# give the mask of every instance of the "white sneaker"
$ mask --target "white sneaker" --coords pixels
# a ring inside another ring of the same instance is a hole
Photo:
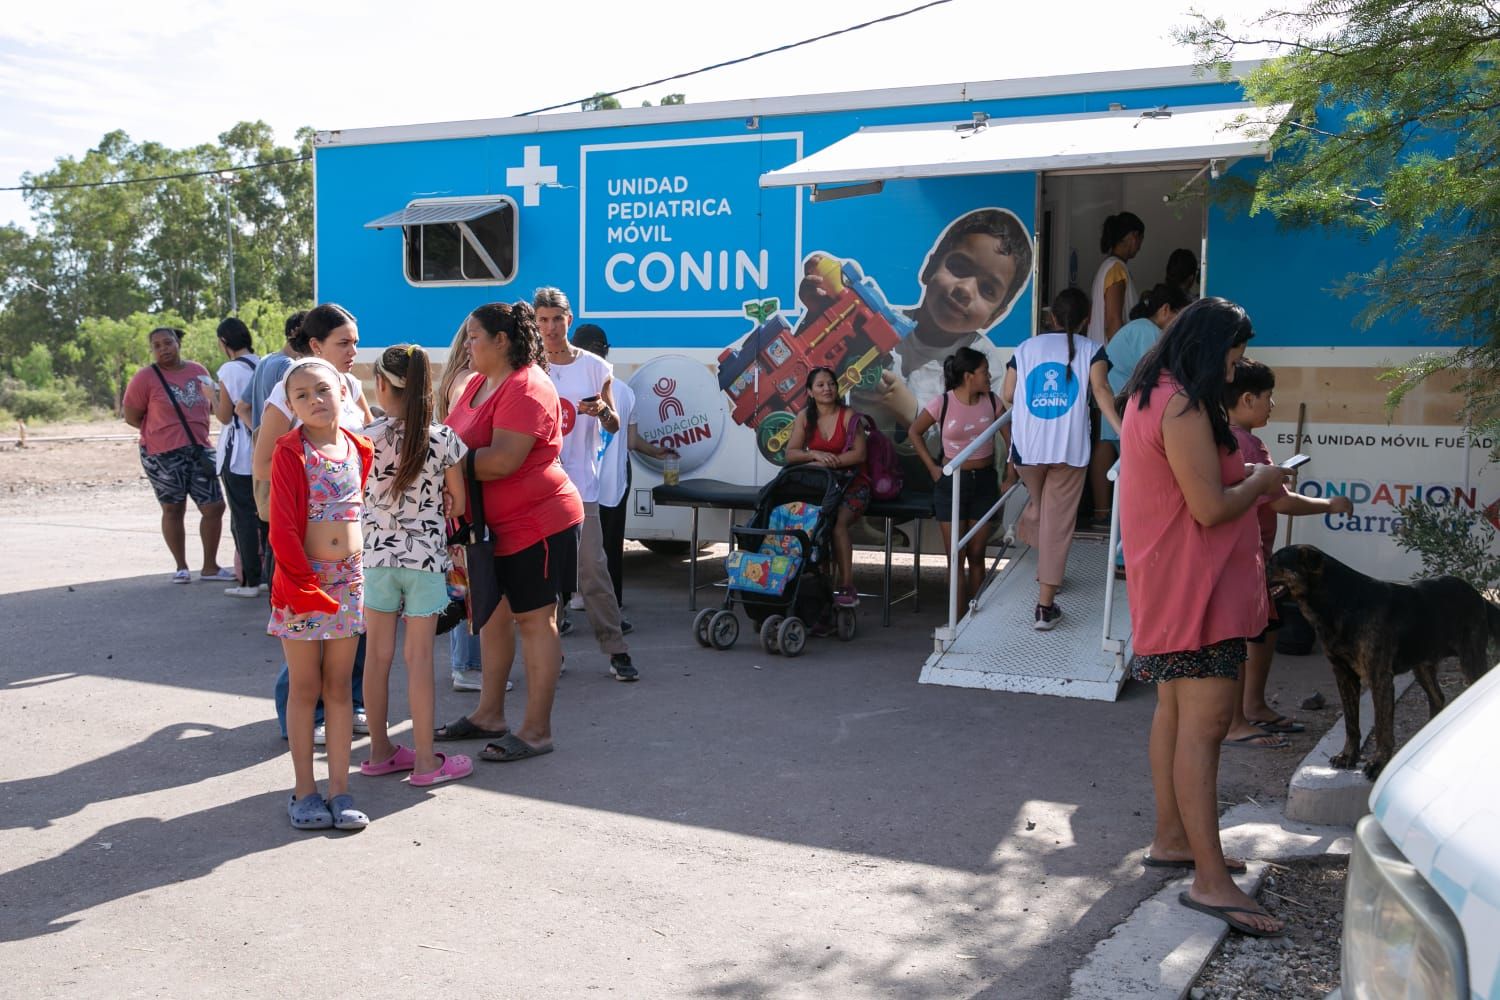
[[[315,726],[313,734],[313,744],[316,746],[326,746],[326,727],[322,723]]]
[[[477,669],[460,669],[451,671],[452,687],[454,691],[481,691],[482,671]]]
[[[263,581],[257,588],[260,593],[269,593],[269,585]]]
[[[570,610],[585,610],[586,605],[582,596],[581,592],[574,592],[571,597],[568,606]]]
[[[260,592],[259,587],[241,586],[225,588],[224,593],[229,596],[241,598],[255,598],[259,596]]]
[[[354,734],[359,735],[368,735],[369,729],[366,712],[363,708],[354,710],[352,729]]]

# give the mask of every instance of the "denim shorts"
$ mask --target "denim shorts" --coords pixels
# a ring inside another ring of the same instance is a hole
[[[399,612],[405,617],[427,617],[437,615],[447,607],[449,600],[445,574],[441,572],[419,570],[403,567],[369,567],[365,569],[364,602],[365,610],[387,613]]]

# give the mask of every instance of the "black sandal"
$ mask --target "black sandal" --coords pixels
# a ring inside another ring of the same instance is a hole
[[[434,741],[441,742],[476,739],[498,739],[509,735],[509,729],[489,730],[478,727],[465,715],[457,720],[434,731]]]

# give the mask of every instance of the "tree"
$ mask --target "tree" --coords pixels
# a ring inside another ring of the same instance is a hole
[[[1500,431],[1500,112],[1500,12],[1487,0],[1313,0],[1300,10],[1271,12],[1253,24],[1265,37],[1243,37],[1227,29],[1224,21],[1199,14],[1177,37],[1197,48],[1203,64],[1224,68],[1244,46],[1272,42],[1281,54],[1252,72],[1245,81],[1246,98],[1260,104],[1293,103],[1288,122],[1272,136],[1273,163],[1257,175],[1251,211],[1268,211],[1285,224],[1333,226],[1365,235],[1388,233],[1395,246],[1389,258],[1369,273],[1350,275],[1340,290],[1367,298],[1362,322],[1413,312],[1455,345],[1451,352],[1432,353],[1389,373],[1392,406],[1430,375],[1446,371],[1456,376],[1461,420],[1481,431]]]
[[[593,97],[583,100],[580,104],[582,111],[614,110],[620,109],[621,105],[616,97],[598,91]]]

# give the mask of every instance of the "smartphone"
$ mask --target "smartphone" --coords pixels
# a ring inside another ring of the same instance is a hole
[[[590,395],[579,400],[580,403],[589,403],[598,401],[601,398],[597,395]]]
[[[1310,456],[1300,453],[1280,463],[1280,467],[1287,470],[1294,470],[1310,461]]]

